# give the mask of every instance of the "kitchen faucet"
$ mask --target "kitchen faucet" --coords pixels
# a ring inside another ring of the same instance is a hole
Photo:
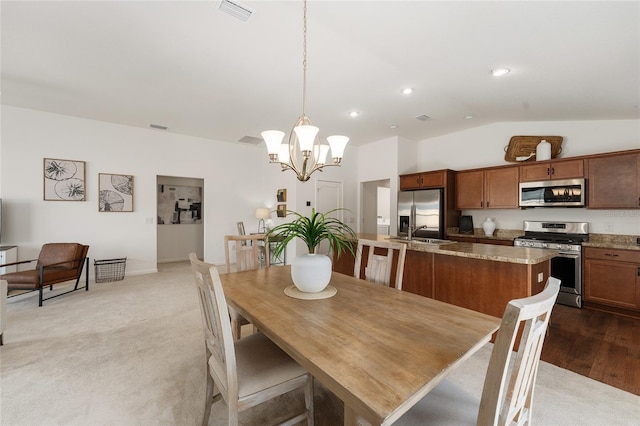
[[[417,226],[419,227],[409,226],[408,229],[408,240],[412,240],[413,236],[413,233],[416,232],[421,229],[426,228],[427,228],[427,225]]]

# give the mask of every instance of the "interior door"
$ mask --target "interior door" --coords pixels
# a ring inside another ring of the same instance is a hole
[[[316,183],[316,210],[321,213],[325,213],[327,212],[343,206],[342,199],[342,182],[325,181],[319,180]],[[317,253],[325,254],[329,255],[329,245],[327,241],[323,241],[317,248]],[[343,220],[343,211],[332,212],[330,216]]]

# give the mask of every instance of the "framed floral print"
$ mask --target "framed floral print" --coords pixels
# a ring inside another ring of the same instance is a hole
[[[86,197],[85,182],[85,161],[79,161],[44,158],[43,175],[44,201],[85,201]]]
[[[133,212],[133,175],[127,175],[113,174],[99,173],[99,212]]]

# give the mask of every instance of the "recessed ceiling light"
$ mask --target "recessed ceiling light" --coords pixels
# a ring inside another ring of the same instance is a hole
[[[413,91],[413,89],[409,87],[402,89],[402,93],[406,95],[411,94]]]
[[[359,112],[355,111],[352,111],[349,113],[350,117],[355,117],[359,116]]]
[[[490,71],[493,76],[501,76],[506,74],[510,72],[510,69],[506,68],[497,68]]]
[[[474,118],[474,116],[472,115],[468,115],[464,117],[465,120],[469,120]]]
[[[391,129],[395,129],[399,127],[397,124],[393,124],[388,127]]]

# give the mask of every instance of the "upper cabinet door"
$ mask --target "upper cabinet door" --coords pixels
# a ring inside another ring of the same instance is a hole
[[[636,209],[640,208],[640,154],[621,154],[587,159],[588,175],[588,209],[605,208]]]
[[[484,208],[484,171],[480,170],[475,171],[465,171],[456,173],[456,209],[479,209]]]
[[[581,158],[580,160],[566,160],[546,162],[536,162],[520,166],[520,182],[539,181],[553,179],[559,179],[584,178],[584,162]]]
[[[518,208],[519,200],[518,194],[519,188],[519,167],[514,166],[504,168],[490,169],[485,171],[485,207],[490,209],[495,208]]]
[[[438,171],[428,172],[405,175],[400,175],[400,190],[428,189],[433,188],[442,188],[446,187],[447,170],[440,170]]]

